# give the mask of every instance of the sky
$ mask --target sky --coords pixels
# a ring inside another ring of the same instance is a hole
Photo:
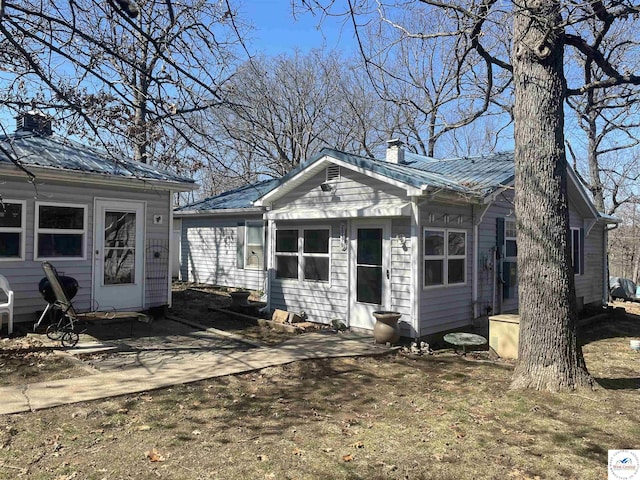
[[[282,53],[291,53],[297,48],[303,52],[316,48],[326,46],[328,50],[338,49],[345,51],[354,50],[355,44],[352,31],[348,27],[343,27],[341,20],[334,18],[327,18],[321,22],[320,16],[309,13],[300,13],[294,17],[291,6],[290,0],[259,0],[244,2],[239,11],[241,18],[245,18],[254,25],[255,31],[250,35],[249,44],[255,51],[269,55],[276,55]]]

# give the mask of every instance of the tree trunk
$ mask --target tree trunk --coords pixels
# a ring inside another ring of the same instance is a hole
[[[514,72],[515,104],[515,175],[516,189],[515,208],[517,220],[520,326],[519,358],[515,368],[511,387],[555,391],[594,385],[587,370],[576,336],[576,306],[574,277],[569,244],[569,215],[567,193],[567,170],[564,146],[563,104],[566,86],[563,70],[563,33],[558,1],[550,0],[526,0],[522,7],[515,9],[512,61]]]

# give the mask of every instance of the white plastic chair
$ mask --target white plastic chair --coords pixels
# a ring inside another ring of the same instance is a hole
[[[0,275],[0,289],[4,291],[4,292],[7,297],[7,301],[3,303],[0,303],[0,328],[2,324],[2,319],[5,313],[8,315],[8,334],[13,334],[13,316],[14,296],[14,292],[10,288],[8,281],[3,275]]]

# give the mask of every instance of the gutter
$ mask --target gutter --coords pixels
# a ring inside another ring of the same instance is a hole
[[[227,216],[242,214],[263,214],[265,209],[256,207],[249,207],[247,208],[219,209],[219,210],[214,209],[206,210],[195,210],[173,211],[173,215],[178,218],[184,217],[207,216],[218,216],[220,215]]]
[[[55,168],[29,165],[28,168],[36,177],[36,182],[39,180],[54,180],[64,182],[71,182],[84,184],[89,183],[117,186],[150,190],[155,188],[163,191],[180,192],[193,191],[198,189],[199,185],[195,182],[191,183],[168,180],[152,179],[147,179],[133,176],[125,177],[119,177],[104,173],[88,172],[60,169]],[[13,165],[6,164],[8,168],[0,167],[0,173],[3,175],[20,178],[24,178],[26,174],[15,169]]]

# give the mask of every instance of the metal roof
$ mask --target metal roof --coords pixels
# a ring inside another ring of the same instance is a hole
[[[253,202],[266,193],[278,184],[279,180],[275,179],[271,179],[237,188],[209,198],[180,207],[176,208],[174,212],[202,211],[253,208]]]
[[[195,184],[194,180],[157,167],[127,159],[116,159],[100,149],[94,148],[55,134],[43,135],[29,131],[18,131],[12,134],[0,136],[0,141],[5,150],[13,154],[27,170],[29,166],[47,168],[63,171],[69,171],[98,174],[148,181],[173,182],[188,185]],[[0,150],[0,164],[12,163],[5,153]]]
[[[313,162],[326,155],[336,158],[355,166],[361,167],[391,179],[396,180],[416,188],[429,188],[435,190],[447,190],[453,192],[479,196],[484,196],[501,187],[510,184],[514,178],[514,160],[513,153],[498,153],[484,156],[438,159],[405,152],[405,158],[403,163],[396,164],[381,160],[363,157],[331,149],[325,149],[309,162]]]

